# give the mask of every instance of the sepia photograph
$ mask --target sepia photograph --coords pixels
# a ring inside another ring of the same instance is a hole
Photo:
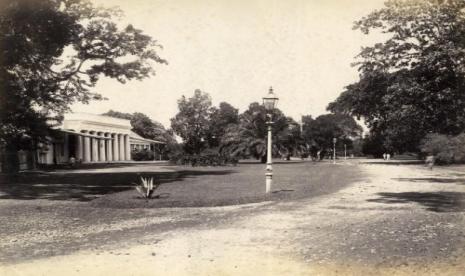
[[[33,0],[0,0],[0,276],[106,275],[122,276],[169,275],[267,275],[336,275],[465,276],[465,0]]]

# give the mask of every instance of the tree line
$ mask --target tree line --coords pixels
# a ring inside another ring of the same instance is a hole
[[[171,127],[174,133],[182,138],[182,154],[189,155],[200,155],[206,152],[229,157],[240,158],[255,158],[264,161],[266,160],[267,112],[263,106],[257,102],[250,103],[247,109],[241,113],[229,103],[221,102],[218,107],[213,106],[210,95],[200,90],[195,90],[193,96],[188,98],[184,96],[178,100],[179,111],[171,120]],[[300,124],[277,108],[272,111],[273,145],[272,151],[274,156],[279,156],[288,159],[292,156],[303,157],[312,156],[316,158],[318,154],[322,157],[333,148],[333,138],[338,138],[337,148],[341,149],[344,144],[348,150],[352,151],[354,145],[353,141],[361,137],[362,129],[351,116],[343,114],[328,114],[319,116],[314,119],[309,115],[303,117]]]

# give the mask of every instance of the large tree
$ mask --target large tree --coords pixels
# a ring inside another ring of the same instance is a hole
[[[183,139],[185,152],[192,154],[198,154],[208,146],[207,142],[209,135],[210,123],[210,119],[213,112],[211,98],[208,93],[205,93],[198,89],[194,91],[194,96],[190,98],[183,97],[178,102],[179,111],[174,118],[171,119],[171,127],[175,133]]]
[[[142,79],[154,74],[152,67],[153,63],[167,63],[154,51],[159,46],[153,39],[131,25],[120,29],[113,19],[121,15],[120,10],[96,8],[88,0],[7,0],[0,2],[0,144],[11,159],[4,160],[3,165],[12,166],[3,169],[10,170],[17,169],[15,157],[17,149],[27,146],[32,146],[49,134],[50,122],[60,120],[62,114],[67,111],[72,103],[77,101],[86,103],[93,99],[102,99],[101,95],[92,91],[101,76],[113,78],[122,83],[134,79]]]
[[[305,120],[303,120],[303,138],[312,150],[313,156],[316,152],[314,150],[325,152],[333,148],[333,138],[337,138],[337,148],[342,150],[344,143],[350,149],[353,141],[361,136],[363,130],[350,115],[340,114],[327,114],[318,116],[315,120],[309,116],[305,116]]]
[[[385,2],[385,7],[372,13],[354,24],[356,28],[367,34],[372,31],[385,33],[387,39],[370,47],[363,48],[355,64],[360,72],[360,79],[356,83],[349,85],[336,101],[329,105],[328,109],[335,112],[343,112],[364,118],[375,138],[382,141],[384,149],[391,151],[417,151],[420,140],[429,132],[448,134],[456,134],[465,130],[465,11],[465,0],[393,0]]]

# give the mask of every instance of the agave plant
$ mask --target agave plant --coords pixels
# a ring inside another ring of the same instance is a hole
[[[146,199],[152,198],[154,191],[162,184],[155,184],[154,186],[153,177],[149,177],[145,178],[144,177],[140,177],[141,183],[136,186],[136,190],[143,196],[141,197],[148,198]]]

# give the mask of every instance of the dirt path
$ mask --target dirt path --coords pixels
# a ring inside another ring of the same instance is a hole
[[[194,217],[203,220],[202,224],[165,231],[153,231],[149,228],[140,232],[142,245],[122,244],[117,248],[85,249],[71,254],[4,266],[0,268],[0,275],[102,275],[111,273],[115,275],[356,275],[364,274],[398,275],[465,275],[465,269],[465,212],[465,173],[460,170],[437,169],[429,171],[419,166],[402,166],[348,162],[336,166],[360,166],[369,177],[335,193],[311,199],[277,203],[265,203],[216,208],[195,208],[171,210],[169,214],[181,220]]]

